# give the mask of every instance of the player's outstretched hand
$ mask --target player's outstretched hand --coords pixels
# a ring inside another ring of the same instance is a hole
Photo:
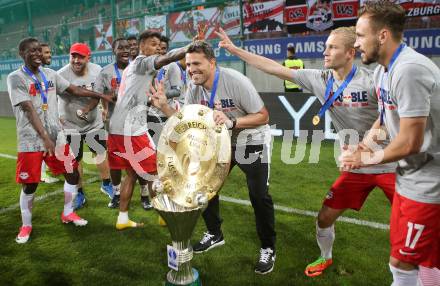
[[[236,47],[224,30],[221,28],[219,28],[219,31],[215,31],[215,32],[220,39],[221,40],[218,44],[219,47],[227,50],[230,52],[232,52]]]
[[[214,110],[213,117],[214,115],[214,122],[219,125],[224,123],[229,130],[231,128],[233,123],[232,122],[223,112],[218,110]]]
[[[155,80],[155,84],[154,86],[150,84],[150,94],[147,94],[150,98],[152,105],[156,107],[157,108],[161,109],[168,104],[166,95],[165,94],[163,81],[159,82],[156,78]]]

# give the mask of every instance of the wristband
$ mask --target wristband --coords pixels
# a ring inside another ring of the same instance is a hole
[[[228,129],[234,129],[236,125],[237,121],[237,119],[236,118],[232,118],[231,120],[232,124],[231,128]]]

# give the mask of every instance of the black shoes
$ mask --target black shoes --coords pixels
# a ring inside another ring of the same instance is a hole
[[[147,210],[145,211],[152,209],[153,207],[150,202],[148,196],[141,196],[141,204],[144,210]]]
[[[114,194],[111,201],[109,202],[108,207],[111,208],[119,208],[120,196],[121,195],[118,195]]]
[[[271,248],[261,248],[260,251],[260,255],[259,260],[256,265],[255,268],[255,273],[261,274],[265,274],[269,273],[273,270],[276,256],[275,251]]]
[[[200,253],[208,251],[211,249],[225,244],[224,238],[222,233],[215,235],[205,231],[204,235],[200,241],[193,246],[193,249],[194,253]]]

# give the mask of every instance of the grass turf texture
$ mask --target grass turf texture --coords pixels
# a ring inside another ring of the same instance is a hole
[[[14,240],[21,222],[19,207],[3,213],[5,208],[18,203],[20,187],[15,183],[15,160],[0,157],[0,242],[0,285],[163,285],[167,271],[166,244],[171,242],[167,229],[158,225],[158,216],[155,211],[145,211],[141,208],[139,188],[136,188],[131,204],[130,217],[136,221],[145,222],[145,228],[120,231],[115,230],[117,210],[107,209],[108,198],[99,191],[99,182],[86,185],[87,206],[77,212],[90,223],[82,228],[62,224],[60,218],[63,202],[63,193],[56,194],[34,203],[33,218],[34,229],[29,242],[19,246]],[[253,208],[228,202],[221,202],[221,212],[224,219],[223,228],[226,244],[207,253],[193,256],[192,264],[199,271],[203,285],[390,285],[391,277],[388,271],[388,231],[340,222],[336,223],[336,239],[333,252],[334,264],[321,276],[313,278],[306,277],[303,272],[306,265],[318,257],[319,251],[315,239],[315,218],[276,211],[277,257],[274,272],[263,276],[254,273],[253,268],[258,257],[259,245],[255,229]],[[298,165],[286,165],[280,160],[281,140],[277,139],[274,144],[270,182],[270,191],[275,204],[298,209],[318,211],[328,188],[338,175],[333,156],[333,144],[328,142],[322,144],[319,164],[309,164],[307,160],[311,145],[307,146],[306,159]],[[382,191],[375,189],[369,197],[361,212],[347,211],[344,216],[384,223],[388,223],[390,208]],[[248,199],[247,189],[244,176],[237,167],[230,175],[220,195],[241,199]],[[15,119],[0,118],[1,153],[16,156]],[[62,189],[62,182],[55,184],[40,184],[37,194],[39,196]],[[205,229],[200,217],[192,241],[199,240]],[[97,170],[92,166],[87,164],[86,169]],[[296,149],[293,144],[291,157]]]

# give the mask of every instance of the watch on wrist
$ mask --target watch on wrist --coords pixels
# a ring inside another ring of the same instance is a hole
[[[237,119],[236,118],[232,118],[230,119],[232,123],[232,125],[230,129],[234,129],[236,125],[237,121]]]

